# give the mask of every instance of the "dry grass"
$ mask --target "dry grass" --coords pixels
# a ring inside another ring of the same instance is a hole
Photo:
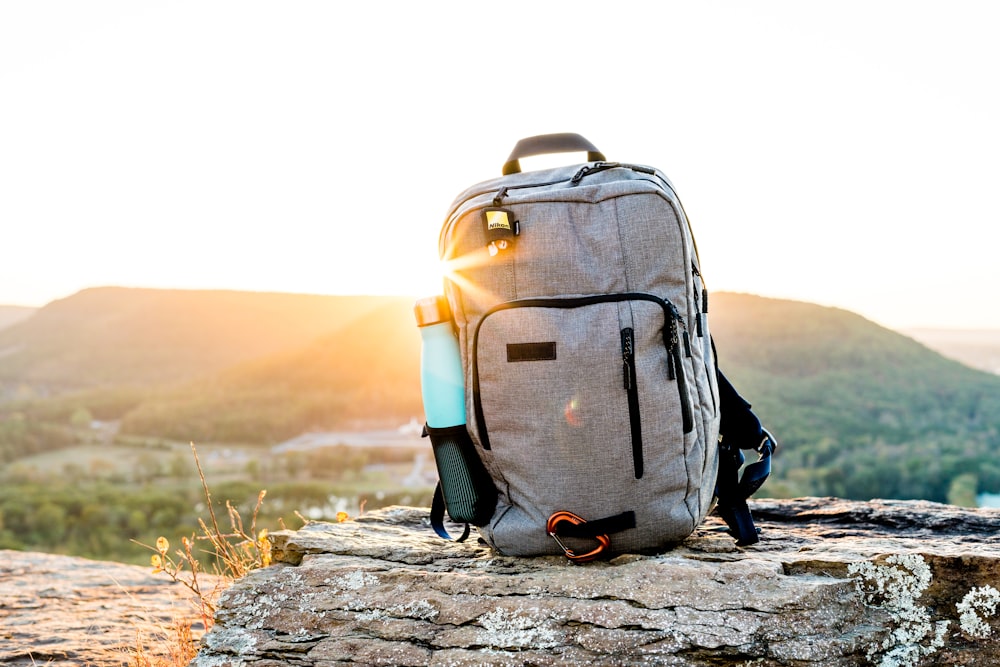
[[[271,545],[266,529],[257,530],[257,516],[267,491],[261,489],[248,527],[238,511],[227,501],[228,528],[223,530],[215,511],[210,491],[195,446],[192,442],[191,449],[208,506],[209,520],[198,519],[201,533],[181,538],[181,547],[171,552],[169,539],[160,536],[154,545],[138,544],[152,551],[151,562],[154,573],[161,573],[190,590],[197,609],[197,619],[179,619],[166,627],[160,627],[154,636],[146,638],[137,628],[135,644],[124,650],[129,667],[184,667],[197,655],[197,634],[193,628],[199,619],[204,632],[212,629],[218,596],[230,584],[255,569],[266,567],[271,564]],[[205,577],[198,554],[208,554],[212,563],[211,577]]]

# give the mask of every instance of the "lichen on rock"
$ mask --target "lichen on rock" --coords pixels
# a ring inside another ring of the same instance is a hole
[[[1000,603],[1000,592],[991,585],[986,585],[974,588],[956,605],[959,614],[960,628],[967,635],[973,638],[982,639],[989,638],[993,632],[988,619],[996,614],[997,608]]]
[[[889,555],[882,564],[865,561],[852,563],[847,570],[853,577],[866,605],[884,609],[891,614],[893,625],[880,644],[869,649],[868,658],[873,661],[881,653],[878,667],[915,667],[923,657],[931,655],[944,646],[944,638],[949,624],[947,620],[933,622],[927,607],[918,604],[918,600],[931,583],[931,569],[921,555],[912,553]]]

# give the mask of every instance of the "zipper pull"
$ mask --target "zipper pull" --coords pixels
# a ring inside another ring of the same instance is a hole
[[[624,388],[627,390],[631,389],[634,370],[634,333],[632,328],[626,328],[621,331],[623,366]]]
[[[702,276],[698,267],[692,260],[692,273],[702,279],[703,288],[701,296],[702,298],[702,304],[701,313],[708,313],[708,292],[705,286],[704,276]]]
[[[581,169],[576,172],[570,181],[572,185],[577,185],[593,168],[589,165],[584,165]],[[594,165],[593,169],[596,169],[598,165],[603,164],[599,162]]]
[[[572,177],[570,181],[572,185],[576,185],[588,174],[628,165],[622,165],[616,162],[606,162],[600,161],[595,163],[592,165],[585,165]]]
[[[674,319],[670,321],[669,332],[670,338],[668,346],[668,380],[672,381],[676,379],[675,359],[677,355],[678,344],[677,321]],[[671,304],[671,308],[676,316],[676,311]]]
[[[670,303],[670,308],[674,319],[671,324],[671,342],[678,355],[679,361],[681,338],[682,335],[683,341],[685,356],[691,358],[691,352],[689,336],[686,325],[682,316],[674,305]],[[683,330],[682,334],[678,334],[678,325]]]
[[[505,196],[508,190],[508,186],[502,186],[493,199],[493,207],[500,207]]]

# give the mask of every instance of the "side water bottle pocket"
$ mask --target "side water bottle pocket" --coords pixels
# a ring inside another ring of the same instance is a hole
[[[449,516],[455,521],[481,526],[489,522],[496,506],[497,494],[491,478],[477,455],[465,425],[443,428],[435,428],[427,426],[445,503]]]
[[[488,523],[495,507],[497,494],[493,483],[476,451],[466,428],[465,394],[464,379],[458,342],[452,327],[450,309],[447,301],[442,295],[416,301],[415,313],[422,340],[421,357],[421,389],[427,422],[426,431],[430,438],[440,482],[440,487],[449,516],[456,521],[479,526]]]

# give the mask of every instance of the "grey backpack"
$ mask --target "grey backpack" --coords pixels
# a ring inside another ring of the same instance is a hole
[[[466,389],[467,430],[474,464],[486,468],[466,501],[436,498],[437,528],[445,504],[452,519],[477,524],[485,542],[504,555],[564,554],[577,561],[610,554],[659,550],[682,541],[702,522],[718,496],[726,500],[724,517],[741,544],[756,542],[757,534],[744,501],[767,476],[761,468],[740,480],[741,448],[756,448],[766,464],[774,443],[758,425],[750,446],[744,438],[722,458],[733,488],[717,490],[720,465],[720,384],[742,402],[718,371],[707,315],[708,298],[690,225],[673,185],[659,169],[609,161],[580,134],[558,134],[520,140],[505,165],[502,177],[475,185],[456,197],[441,231],[439,251],[447,270],[445,292],[457,332]],[[588,163],[521,174],[519,160],[532,155],[586,150]]]

